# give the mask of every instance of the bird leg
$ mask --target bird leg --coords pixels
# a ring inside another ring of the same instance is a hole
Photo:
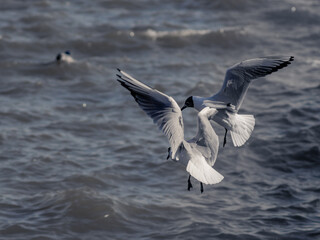
[[[226,143],[226,141],[227,131],[228,131],[225,127],[225,134],[224,138],[223,147],[224,147]]]
[[[168,151],[168,155],[166,159],[168,160],[170,157],[171,146],[170,148],[169,146]]]
[[[203,183],[201,181],[200,184],[201,193],[203,193],[204,189],[203,187]]]
[[[193,189],[193,186],[192,186],[190,178],[191,178],[191,175],[189,175],[188,182],[188,190],[189,192],[192,187]]]

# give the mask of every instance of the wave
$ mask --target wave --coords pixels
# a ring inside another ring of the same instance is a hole
[[[184,37],[200,36],[208,34],[212,32],[212,30],[205,29],[203,30],[185,29],[181,30],[167,31],[156,31],[152,29],[145,30],[147,31],[142,32],[142,36],[143,35],[152,39],[152,40],[156,40],[160,38],[169,37],[175,38]]]
[[[49,191],[29,196],[22,196],[18,197],[8,196],[3,200],[1,200],[1,206],[5,205],[11,209],[11,213],[8,211],[1,211],[2,215],[4,214],[12,220],[3,224],[0,233],[5,234],[13,234],[17,237],[19,234],[34,233],[41,235],[47,235],[46,229],[50,226],[54,226],[60,228],[64,224],[66,224],[73,228],[77,232],[81,231],[81,226],[86,224],[100,226],[102,230],[108,215],[112,210],[110,206],[112,206],[113,202],[112,198],[102,197],[97,192],[87,188],[79,188],[77,189],[55,191]],[[67,218],[76,218],[80,221],[74,222],[62,221]]]
[[[216,45],[226,47],[238,47],[238,45],[249,44],[254,40],[245,29],[239,28],[221,28],[216,30],[208,29],[186,29],[167,31],[159,31],[152,29],[147,29],[143,31],[133,32],[128,33],[135,37],[141,37],[146,38],[159,43],[161,45],[167,47],[182,47],[195,44],[202,46],[207,46]]]

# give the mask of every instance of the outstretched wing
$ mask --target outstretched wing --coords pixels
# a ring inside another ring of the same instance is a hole
[[[235,105],[237,111],[240,108],[251,81],[252,80],[257,78],[262,77],[277,71],[282,68],[287,66],[294,60],[294,56],[272,56],[270,57],[266,57],[247,60],[241,62],[236,64],[227,70],[222,88],[216,95],[212,96],[212,100],[221,101]]]
[[[118,71],[123,75],[118,75],[118,80],[122,86],[129,90],[131,94],[139,105],[153,120],[163,132],[167,137],[170,143],[172,155],[172,158],[174,158],[179,147],[179,146],[184,139],[184,131],[182,115],[180,108],[176,102],[173,98],[157,90],[150,87],[135,79],[125,72],[118,69]]]

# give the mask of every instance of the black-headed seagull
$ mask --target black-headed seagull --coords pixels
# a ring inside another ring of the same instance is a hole
[[[218,109],[218,113],[213,118],[214,121],[225,128],[225,133],[223,146],[225,145],[227,132],[229,129],[234,146],[238,147],[243,145],[250,137],[255,125],[255,119],[253,115],[249,115],[237,114],[240,108],[245,96],[251,81],[259,77],[263,77],[289,65],[294,60],[294,56],[272,56],[270,57],[265,57],[246,60],[236,64],[226,71],[224,82],[222,87],[218,93],[210,97],[205,97],[191,96],[187,98],[184,105],[181,109],[182,110],[188,107],[192,107],[199,111],[207,107],[215,106],[217,103],[221,104],[230,104],[235,106],[235,111],[227,109]]]
[[[232,109],[234,106],[227,107],[226,105],[216,104],[214,108],[204,107],[198,114],[198,132],[195,137],[187,141],[184,138],[184,127],[181,109],[173,98],[155,89],[150,87],[135,79],[125,72],[118,69],[121,75],[117,75],[118,79],[122,86],[129,90],[131,94],[139,105],[162,131],[167,137],[171,146],[168,150],[170,159],[186,165],[186,171],[190,174],[188,180],[188,191],[192,186],[190,179],[190,175],[199,181],[201,186],[201,192],[203,192],[203,184],[215,184],[220,182],[224,177],[214,169],[212,167],[216,161],[219,145],[218,137],[216,134],[209,121],[218,112],[216,108],[223,108]]]
[[[60,54],[57,54],[56,58],[56,62],[59,64],[63,62],[68,63],[72,63],[76,61],[72,58],[71,53],[68,49],[67,51],[59,53]]]

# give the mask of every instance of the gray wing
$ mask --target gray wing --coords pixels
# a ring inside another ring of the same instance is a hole
[[[213,101],[221,101],[235,105],[237,111],[240,108],[251,81],[252,80],[257,78],[262,77],[277,71],[282,68],[287,66],[294,60],[294,56],[272,56],[270,57],[266,57],[247,60],[241,62],[233,66],[227,70],[222,88],[217,94],[211,97]]]
[[[170,143],[172,155],[173,159],[181,143],[184,139],[184,131],[182,115],[180,108],[176,102],[173,98],[157,90],[150,87],[135,79],[125,72],[118,69],[122,75],[118,75],[118,80],[122,86],[129,90],[131,94],[142,109],[142,110],[146,112],[148,116],[152,118],[153,120],[167,137]]]

